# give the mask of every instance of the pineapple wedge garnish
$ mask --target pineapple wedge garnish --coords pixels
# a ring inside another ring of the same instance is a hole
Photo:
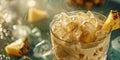
[[[28,14],[28,22],[31,23],[37,22],[42,20],[47,17],[47,13],[44,11],[34,8],[30,8]]]
[[[17,40],[14,42],[10,44],[5,47],[5,50],[8,54],[18,56],[23,56],[21,55],[25,54],[29,52],[28,48],[29,50],[30,44],[26,38]]]
[[[104,31],[111,32],[109,31],[114,30],[120,28],[120,21],[119,12],[116,10],[111,10],[106,21],[103,26],[102,29]]]

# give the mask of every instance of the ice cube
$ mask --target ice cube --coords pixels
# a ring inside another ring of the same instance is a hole
[[[42,41],[42,38],[39,36],[37,36],[33,33],[32,33],[27,36],[27,37],[29,41],[30,42],[32,47],[33,47],[41,41]]]
[[[78,29],[78,24],[75,22],[70,22],[66,25],[65,29],[66,28],[65,30],[68,32],[72,32],[73,30]]]
[[[8,23],[12,22],[13,18],[12,20],[12,15],[6,13],[4,19],[5,17],[5,21]]]
[[[6,57],[6,60],[10,60],[10,57]]]
[[[22,60],[33,60],[28,56],[23,56],[19,59]]]
[[[11,60],[11,58],[3,54],[0,54],[0,60]]]
[[[67,34],[66,35],[63,39],[64,41],[75,44],[78,43],[79,43],[79,39],[82,33],[82,31],[76,29],[76,30],[73,31]]]
[[[88,20],[89,18],[88,14],[87,14],[84,12],[78,12],[78,16],[85,20]]]
[[[86,13],[82,11],[77,13],[79,16],[83,16],[81,15],[86,16]]]
[[[47,60],[53,60],[53,54],[51,50],[47,55],[44,56],[44,59]]]
[[[102,20],[97,20],[97,30],[100,30],[102,27],[104,23]]]
[[[95,18],[94,13],[90,11],[89,10],[86,14],[91,18]]]
[[[90,43],[88,42],[93,42],[95,39],[95,30],[94,26],[90,23],[88,22],[84,22],[80,27],[80,28],[82,32],[80,39],[81,42]]]
[[[32,33],[36,36],[41,37],[41,33],[39,29],[35,27],[35,28],[32,29]]]
[[[112,48],[120,52],[120,36],[118,37],[113,40],[112,41]]]
[[[59,24],[56,24],[56,26],[52,27],[55,35],[60,37],[60,39],[64,38],[66,33],[66,32],[63,27]]]
[[[36,45],[34,49],[33,50],[35,58],[36,57],[40,57],[49,55],[51,53],[51,49],[52,47],[49,41],[45,40],[42,41]]]
[[[103,24],[104,24],[102,20],[95,18],[89,18],[89,22],[94,26],[96,30],[100,30]]]
[[[66,33],[63,38],[63,40],[67,41],[68,42],[79,42],[76,40],[78,40],[81,34],[81,30],[80,32],[78,24],[77,22],[69,22],[64,28],[64,29]]]
[[[13,25],[13,29],[12,33],[13,37],[18,38],[22,38],[26,37],[31,33],[31,29],[27,26],[23,25]]]
[[[107,35],[105,31],[98,30],[98,32],[97,30],[95,34],[96,36],[96,41],[98,41],[104,39],[106,36]]]
[[[83,25],[87,28],[83,29],[91,32],[93,32],[91,33],[95,32],[96,28],[92,23],[88,22],[84,22]]]
[[[89,23],[91,23],[96,30],[97,25],[98,27],[98,22],[96,18],[89,18]]]
[[[95,12],[88,11],[87,14],[89,17],[89,22],[93,24],[95,27],[95,29],[99,30],[99,28],[100,30],[103,24],[103,21],[101,19],[105,20],[102,18],[106,18],[101,16],[100,15],[95,13]]]
[[[61,15],[60,20],[60,22],[62,25],[63,26],[67,24],[67,22],[68,22],[72,21],[69,19],[67,14],[65,13],[61,13],[60,17]]]
[[[33,0],[31,0],[27,2],[28,7],[34,7],[36,4],[37,3]]]
[[[74,35],[75,40],[79,41],[79,39],[82,33],[82,32],[79,28],[75,31],[74,32],[73,37]]]

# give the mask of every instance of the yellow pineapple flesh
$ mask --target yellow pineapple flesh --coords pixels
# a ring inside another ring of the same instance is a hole
[[[0,19],[3,19],[3,15],[4,14],[0,13]]]
[[[102,30],[110,32],[108,31],[113,30],[120,28],[120,19],[118,11],[114,10],[110,10],[112,11],[110,12],[107,19],[102,28]]]
[[[47,15],[46,12],[35,8],[30,8],[28,14],[28,22],[31,23],[37,22],[43,20],[45,18],[46,18]]]
[[[29,49],[30,43],[26,40],[28,39],[20,39],[18,40],[17,40],[14,42],[6,46],[5,49],[8,54],[18,56],[22,56],[24,54],[29,52],[28,47]]]

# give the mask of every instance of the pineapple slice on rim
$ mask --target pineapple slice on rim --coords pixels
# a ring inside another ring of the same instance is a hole
[[[110,32],[111,30],[115,30],[119,28],[120,28],[120,21],[119,12],[116,10],[111,10],[106,21],[105,22],[102,28],[103,32],[104,31]]]

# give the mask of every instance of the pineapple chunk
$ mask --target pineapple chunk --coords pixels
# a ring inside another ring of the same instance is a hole
[[[102,28],[102,30],[110,32],[108,31],[113,30],[120,28],[120,20],[118,11],[114,10],[111,10],[110,14],[109,14],[107,19]]]
[[[47,15],[46,12],[35,8],[31,8],[30,10],[29,8],[28,17],[28,22],[31,23],[37,22],[43,20],[45,18],[46,18]]]
[[[28,47],[29,49],[30,44],[27,40],[26,38],[17,40],[14,42],[6,46],[5,49],[8,54],[18,56],[22,56],[24,54],[29,52]]]
[[[0,13],[0,19],[3,19],[3,15],[4,14]]]
[[[67,24],[66,28],[67,32],[71,32],[76,29],[78,28],[78,24],[74,22],[69,22],[71,23]]]
[[[82,34],[80,38],[81,41],[85,43],[88,43],[93,42],[92,35],[91,34],[87,32],[87,34]]]
[[[84,25],[80,27],[82,28],[81,29],[82,33],[80,37],[80,41],[84,42],[85,43],[89,43],[94,41],[95,37],[94,36],[94,32],[92,32],[87,29],[88,27]]]

